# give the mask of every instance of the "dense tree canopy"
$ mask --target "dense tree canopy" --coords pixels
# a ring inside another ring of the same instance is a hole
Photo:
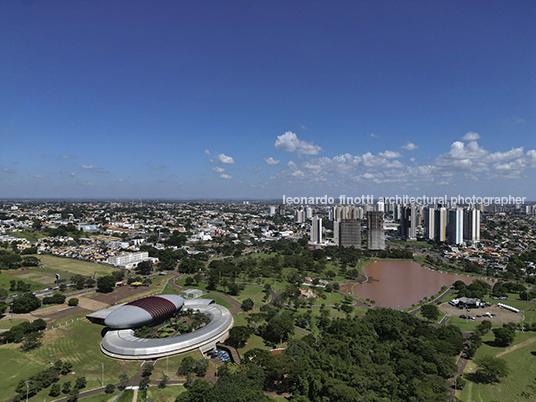
[[[389,309],[368,310],[363,318],[325,320],[317,335],[309,335],[299,340],[291,340],[283,354],[273,354],[263,349],[253,349],[243,354],[241,366],[227,364],[219,369],[219,378],[213,388],[206,383],[196,382],[187,391],[178,397],[176,401],[270,401],[261,391],[289,392],[293,394],[292,401],[338,401],[417,401],[428,402],[448,400],[448,380],[456,368],[454,357],[464,348],[464,341],[459,328],[451,326],[436,327],[407,314]],[[286,328],[285,321],[293,322],[290,315],[271,306],[264,306],[261,311],[250,314],[251,326],[257,318],[268,323],[259,325],[256,329],[262,331],[263,326],[269,323]]]
[[[111,292],[114,290],[116,281],[112,275],[106,275],[108,276],[104,276],[97,279],[97,287],[100,292],[107,293]]]
[[[14,313],[28,313],[31,311],[35,310],[41,306],[41,300],[32,293],[28,293],[14,300],[12,304],[12,308],[11,308]]]

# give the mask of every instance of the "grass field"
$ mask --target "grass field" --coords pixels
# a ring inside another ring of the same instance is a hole
[[[174,356],[167,358],[162,358],[158,360],[154,365],[154,369],[153,373],[151,377],[152,381],[159,381],[163,374],[167,374],[171,380],[176,380],[180,378],[185,378],[177,376],[177,371],[183,358],[190,356],[196,360],[203,358],[203,356],[200,351],[196,350],[191,352]]]
[[[500,357],[506,361],[510,372],[508,376],[496,384],[486,384],[474,383],[469,380],[463,390],[457,392],[456,395],[462,402],[491,402],[495,401],[506,402],[515,402],[536,400],[536,393],[532,386],[536,385],[535,381],[536,365],[536,333],[532,332],[524,333],[517,332],[515,341],[513,346],[507,348],[491,346],[485,342],[493,341],[494,337],[490,332],[483,338],[484,342],[478,351],[476,357],[480,357],[492,355]],[[467,379],[467,373],[475,372],[476,366],[473,361],[469,361],[464,375]]]
[[[262,300],[265,295],[263,291],[264,289],[260,287],[256,286],[249,285],[245,285],[244,291],[243,289],[238,296],[229,296],[234,300],[241,304],[244,300],[249,298],[254,301],[254,305],[257,306],[264,304]]]
[[[207,294],[203,294],[201,297],[201,298],[206,299],[212,299],[216,301],[216,303],[229,309],[230,309],[234,306],[228,302],[217,295],[210,293]]]
[[[440,311],[440,314],[438,320],[436,322],[438,323],[444,318],[446,314]],[[415,315],[418,317],[422,319],[425,319],[422,315],[420,311]]]
[[[24,232],[6,232],[6,234],[12,236],[26,239],[31,242],[36,241],[41,238],[47,237],[46,236],[46,235],[42,233],[31,231],[26,231]]]
[[[100,387],[102,363],[104,363],[104,383],[119,383],[119,377],[124,371],[129,377],[139,370],[139,362],[120,361],[111,359],[105,356],[100,352],[99,347],[102,338],[101,332],[104,327],[86,322],[82,313],[68,318],[75,321],[46,331],[42,346],[36,350],[26,353],[20,352],[20,344],[0,345],[0,361],[10,361],[9,365],[4,364],[0,365],[0,393],[2,402],[15,396],[14,390],[19,381],[27,378],[48,367],[50,361],[60,359],[71,362],[76,375],[70,375],[59,379],[60,386],[67,380],[73,380],[78,376],[85,376],[88,382],[87,389]],[[48,389],[40,392],[34,399],[41,400],[48,398]],[[69,321],[62,319],[62,323]]]
[[[166,402],[174,402],[176,397],[181,393],[185,391],[184,387],[179,385],[172,385],[162,389],[152,386],[147,389],[147,399],[151,401]]]
[[[268,349],[265,345],[263,340],[260,336],[252,335],[249,339],[245,346],[239,349],[238,350],[241,356],[246,352],[255,348]],[[235,321],[234,326],[247,326],[246,315],[244,314],[233,315]]]
[[[254,301],[255,305],[262,305],[262,298],[264,297],[263,288],[255,286],[249,285],[245,285],[244,291],[243,289],[238,296],[231,296],[226,293],[221,286],[216,288],[215,292],[219,292],[225,294],[232,299],[241,304],[245,299],[250,298]],[[190,288],[200,289],[207,293],[207,283],[201,282],[200,283],[191,285]],[[176,280],[176,284],[180,286],[185,286],[186,275],[184,275]],[[230,308],[229,303],[225,302],[228,305],[222,304],[226,307]],[[205,297],[206,293],[202,296],[205,298],[211,298],[209,297]]]
[[[30,284],[30,290],[33,291],[42,289],[46,288],[46,285],[37,282],[32,280],[24,279],[20,277],[13,276],[6,273],[0,273],[0,288],[7,290],[9,295],[14,294],[18,294],[20,291],[10,291],[10,280],[17,280],[15,281],[21,280],[25,283]],[[6,272],[16,272],[21,270],[12,270],[10,271],[3,271]]]
[[[92,396],[79,399],[80,400],[84,402],[112,402],[118,397],[121,392],[121,391],[116,389],[113,394],[108,394],[102,393]],[[132,400],[132,395],[131,398]]]
[[[117,402],[132,402],[134,394],[134,391],[130,389],[126,390],[125,390],[117,400]]]
[[[0,329],[10,329],[14,326],[18,325],[24,322],[26,322],[29,320],[21,319],[2,319],[4,320],[0,320]]]
[[[20,279],[42,284],[45,288],[53,285],[56,279],[55,274],[59,273],[62,280],[67,280],[75,274],[79,274],[85,276],[91,276],[95,275],[100,276],[108,275],[118,269],[109,266],[78,260],[53,256],[44,254],[34,256],[40,259],[45,268],[29,268],[14,270],[4,271],[4,273],[16,279]]]

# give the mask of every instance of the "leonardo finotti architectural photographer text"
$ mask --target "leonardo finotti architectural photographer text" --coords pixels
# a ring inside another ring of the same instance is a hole
[[[416,197],[406,195],[400,196],[396,195],[391,197],[379,197],[377,201],[392,204],[409,204],[428,205],[439,204],[448,205],[471,204],[481,204],[488,206],[493,204],[500,205],[520,205],[525,203],[527,197],[515,197],[510,195],[501,197],[486,196],[482,197],[477,196],[465,197],[460,195],[451,197],[446,196],[434,197],[425,195]],[[370,195],[353,196],[340,195],[336,198],[325,195],[320,197],[290,197],[283,194],[283,204],[290,205],[331,205],[335,204],[346,205],[359,205],[372,204],[376,201],[374,195]]]

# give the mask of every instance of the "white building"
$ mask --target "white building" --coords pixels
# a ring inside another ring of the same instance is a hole
[[[316,216],[312,218],[311,230],[310,235],[310,241],[318,244],[322,242],[322,219],[317,216]]]
[[[150,259],[148,252],[138,252],[136,253],[122,253],[121,255],[109,257],[108,259],[108,263],[117,266],[128,268],[135,266],[140,262],[145,261]]]

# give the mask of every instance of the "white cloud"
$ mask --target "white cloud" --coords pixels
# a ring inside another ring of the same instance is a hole
[[[313,155],[317,155],[322,149],[321,147],[313,144],[312,142],[310,143],[300,140],[295,133],[289,131],[278,137],[274,145],[276,149],[282,149],[288,152],[294,152],[296,151],[300,154]]]
[[[407,142],[402,148],[408,150],[408,151],[412,151],[417,149],[420,147],[411,142]]]
[[[387,159],[398,158],[402,156],[399,152],[397,152],[386,150],[385,152],[381,153],[379,153],[379,156]]]
[[[475,132],[467,132],[462,139],[462,141],[473,141],[477,140],[481,138],[479,134]]]
[[[418,163],[415,158],[410,158],[407,165],[396,158],[403,156],[398,152],[387,150],[378,154],[367,152],[361,155],[343,154],[332,157],[311,157],[287,162],[282,171],[269,179],[287,179],[291,184],[293,179],[298,178],[313,189],[316,181],[327,181],[326,185],[339,186],[351,183],[397,183],[407,185],[407,189],[422,185],[429,185],[435,183],[456,185],[458,180],[472,182],[482,179],[484,171],[490,178],[514,179],[523,177],[523,172],[530,168],[536,168],[536,150],[524,151],[523,147],[491,153],[475,140],[453,142],[447,151],[422,164]],[[288,135],[284,138],[279,138],[279,144],[282,148],[298,150],[300,140],[292,135]],[[408,142],[402,149],[418,149],[415,144]],[[476,133],[469,133],[464,138],[477,138]]]
[[[154,169],[163,169],[167,167],[168,166],[162,165],[152,165],[151,168]]]
[[[208,155],[210,155],[210,153],[207,148],[206,150],[205,148],[204,152]]]
[[[379,138],[379,136],[375,134],[371,133],[370,134],[366,134],[373,138]]]
[[[34,178],[44,178],[44,176],[42,175],[37,174],[39,175],[34,175]]]
[[[295,162],[291,161],[290,160],[287,164],[287,167],[292,168],[290,169],[296,170],[297,168],[297,164]]]
[[[364,177],[362,178],[369,180],[374,179],[378,176],[370,173],[366,173],[361,176],[362,177]]]
[[[520,148],[514,148],[509,151],[505,152],[500,152],[492,153],[486,156],[483,161],[485,162],[494,163],[505,161],[513,159],[522,157],[523,155],[523,147],[518,147]]]
[[[217,156],[220,162],[224,163],[225,164],[233,164],[235,163],[232,157],[231,156],[227,156],[222,153],[223,154],[218,154]]]
[[[106,171],[101,168],[91,165],[82,165],[81,167],[84,169],[89,170],[93,172],[100,173],[107,173]]]
[[[264,158],[264,162],[265,161],[267,165],[276,165],[280,163],[280,160],[274,160],[273,156],[268,158]]]
[[[62,155],[57,158],[61,159],[77,159],[78,157],[74,155]]]
[[[15,171],[9,168],[3,168],[2,171],[6,173],[11,174],[15,173]]]
[[[219,177],[223,179],[232,179],[233,177],[224,173],[219,176]]]
[[[120,182],[124,182],[124,180],[120,178],[116,181]]]
[[[70,177],[75,177],[76,176],[75,173],[70,173]]]
[[[224,173],[225,171],[226,170],[220,167],[215,167],[210,170],[212,170],[217,173]]]
[[[261,169],[261,167],[259,166],[255,167],[246,167],[246,170],[249,171],[260,171]]]

